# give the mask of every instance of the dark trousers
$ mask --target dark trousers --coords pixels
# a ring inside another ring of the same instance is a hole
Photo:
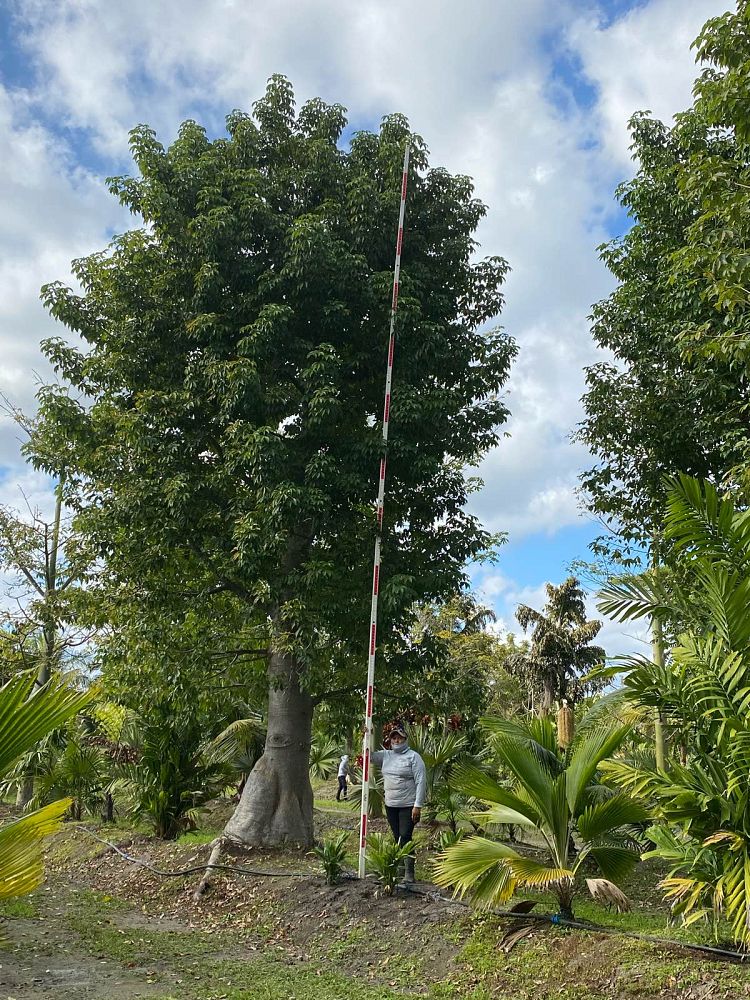
[[[346,776],[340,775],[342,776],[338,776],[338,788],[336,796],[336,800],[340,802],[340,796],[342,791],[345,799],[347,798],[347,793],[348,789]]]
[[[386,812],[388,821],[395,840],[400,845],[407,843],[412,839],[415,824],[412,819],[412,807],[394,807],[386,805]]]

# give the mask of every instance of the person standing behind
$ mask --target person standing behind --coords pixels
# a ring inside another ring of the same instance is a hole
[[[412,840],[414,828],[421,818],[421,810],[424,805],[427,785],[426,767],[420,755],[409,747],[406,729],[399,723],[394,726],[389,735],[390,749],[372,752],[371,757],[372,764],[380,767],[383,775],[386,812],[389,824],[395,840],[400,846]],[[411,855],[405,859],[404,883],[410,884],[414,882],[415,857]]]
[[[338,768],[338,789],[336,795],[336,800],[340,802],[340,797],[343,791],[343,797],[346,801],[348,797],[348,786],[347,781],[349,770],[349,758],[346,754],[341,756]]]

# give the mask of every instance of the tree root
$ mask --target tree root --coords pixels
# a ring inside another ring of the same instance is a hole
[[[199,884],[193,894],[193,900],[198,901],[210,889],[213,866],[218,864],[221,853],[225,843],[225,836],[220,836],[211,843],[211,850],[204,874]]]

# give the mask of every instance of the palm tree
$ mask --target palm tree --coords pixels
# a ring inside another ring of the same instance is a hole
[[[90,695],[73,690],[57,678],[35,691],[36,679],[32,673],[25,673],[14,677],[0,688],[0,777],[4,777],[20,757],[28,752],[51,731],[62,726],[87,704]],[[43,877],[42,843],[44,838],[56,830],[63,816],[71,804],[71,799],[64,798],[29,813],[18,819],[0,826],[0,899],[27,894],[37,887]]]
[[[514,824],[533,828],[541,836],[549,856],[543,862],[523,855],[504,843],[481,836],[469,836],[448,847],[439,857],[435,867],[437,884],[454,888],[459,895],[468,895],[478,904],[488,906],[508,900],[517,887],[547,889],[557,897],[561,917],[573,919],[573,901],[579,890],[579,874],[584,863],[593,860],[604,878],[587,881],[589,890],[600,899],[603,892],[616,906],[627,902],[615,883],[621,880],[639,859],[629,827],[647,819],[646,809],[624,793],[613,793],[594,782],[600,764],[615,752],[629,732],[629,726],[596,726],[581,732],[570,750],[561,755],[554,726],[548,719],[534,719],[520,723],[485,719],[492,748],[503,767],[513,776],[510,786],[472,765],[458,767],[455,779],[460,789],[484,803],[489,811],[482,814],[483,824]],[[578,839],[579,850],[571,850],[574,836]]]
[[[519,605],[515,616],[524,630],[532,626],[531,644],[528,650],[511,655],[504,663],[507,670],[521,679],[535,698],[539,698],[539,714],[546,717],[555,701],[576,701],[585,688],[581,676],[603,661],[606,653],[601,647],[589,645],[601,630],[601,621],[587,620],[584,601],[584,593],[577,578],[571,577],[559,586],[546,585],[548,600],[542,612],[525,605]]]
[[[624,690],[634,703],[658,709],[683,743],[682,760],[670,760],[668,772],[648,760],[612,760],[606,766],[612,778],[653,805],[663,824],[652,832],[656,854],[671,863],[672,871],[663,884],[676,912],[688,921],[723,914],[729,920],[735,940],[747,947],[750,941],[750,799],[747,792],[750,758],[750,511],[736,511],[731,501],[721,499],[712,485],[683,475],[672,482],[668,493],[664,538],[671,553],[672,570],[624,576],[615,580],[600,593],[599,608],[622,621],[654,616],[669,623],[675,642],[665,662],[653,662],[638,656],[621,663]]]

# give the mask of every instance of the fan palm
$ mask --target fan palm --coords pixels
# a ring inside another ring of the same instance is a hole
[[[680,633],[665,666],[633,657],[621,665],[625,690],[635,703],[656,706],[685,739],[685,761],[671,762],[667,774],[642,761],[614,760],[606,765],[611,777],[625,788],[653,803],[665,826],[651,833],[656,846],[652,853],[670,862],[673,870],[663,884],[677,912],[687,919],[720,912],[729,920],[735,940],[750,947],[750,798],[746,789],[750,767],[750,537],[750,511],[737,512],[730,501],[721,499],[712,485],[683,476],[670,484],[665,522],[665,539],[674,553],[675,573],[630,575],[615,581],[601,593],[599,608],[623,621],[655,614],[676,623]]]
[[[420,754],[425,763],[427,780],[426,812],[428,818],[448,822],[452,831],[457,832],[460,823],[468,819],[469,799],[456,787],[453,777],[455,768],[460,762],[479,761],[469,755],[467,736],[459,731],[444,732],[425,726],[414,726],[410,733],[410,746]]]
[[[517,887],[547,889],[557,897],[561,916],[572,919],[574,899],[579,890],[578,879],[584,861],[593,861],[607,881],[619,882],[639,859],[626,828],[643,821],[648,817],[645,808],[624,793],[602,796],[594,783],[599,765],[614,753],[628,734],[628,726],[598,726],[582,730],[568,753],[559,754],[555,729],[549,719],[537,719],[525,724],[500,720],[485,720],[493,750],[502,766],[513,776],[510,787],[471,764],[457,767],[455,779],[459,788],[484,803],[490,810],[482,815],[485,823],[514,824],[533,828],[542,837],[549,856],[544,862],[522,855],[508,845],[480,836],[466,837],[446,849],[436,862],[436,881],[443,886],[453,886],[459,895],[469,895],[477,904],[486,906],[509,900]],[[572,850],[573,836],[578,838],[580,850]]]
[[[311,779],[317,779],[326,780],[336,771],[340,757],[340,744],[331,737],[327,738],[318,733],[314,733],[310,748],[309,771]]]
[[[56,678],[34,693],[35,677],[24,673],[13,678],[0,688],[0,776],[6,775],[21,756],[33,748],[47,733],[63,725],[87,703],[90,695],[75,691]],[[0,899],[22,895],[32,891],[43,879],[42,841],[57,828],[72,800],[65,798],[47,805],[0,827]]]

